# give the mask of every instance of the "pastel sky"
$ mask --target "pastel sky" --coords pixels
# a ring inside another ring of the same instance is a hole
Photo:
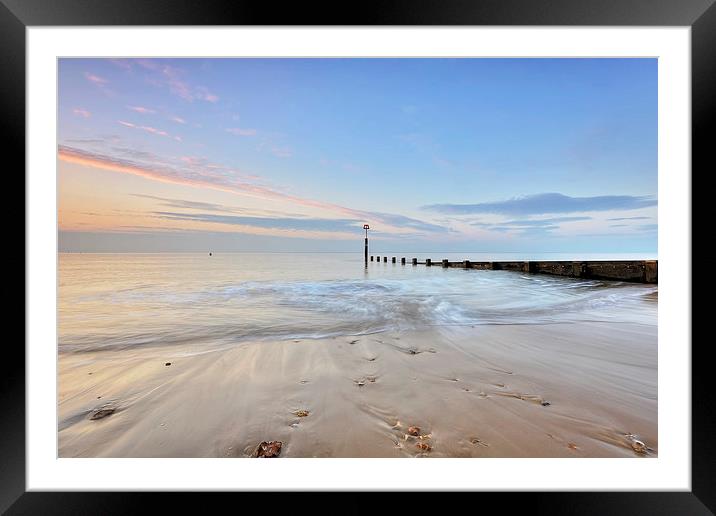
[[[657,59],[61,59],[59,63],[58,164],[59,247],[61,251],[347,251],[362,247],[363,224],[370,223],[374,250],[399,251],[657,253]]]

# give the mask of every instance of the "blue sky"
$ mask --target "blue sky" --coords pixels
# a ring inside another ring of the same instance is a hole
[[[115,242],[118,251],[142,251],[153,234],[173,249],[202,250],[208,236],[234,250],[351,250],[362,237],[362,223],[370,222],[376,245],[393,250],[656,253],[657,241],[657,60],[649,59],[61,59],[59,69],[59,150],[58,154],[60,245],[62,250],[93,250],[93,242]]]

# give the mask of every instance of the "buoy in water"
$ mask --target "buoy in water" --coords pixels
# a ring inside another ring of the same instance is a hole
[[[212,252],[209,252],[209,256],[212,256]]]

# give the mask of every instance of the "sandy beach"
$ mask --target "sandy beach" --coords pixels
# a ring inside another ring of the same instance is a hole
[[[251,457],[261,441],[282,441],[280,457],[655,457],[658,449],[657,416],[657,328],[652,325],[600,322],[555,324],[488,325],[328,338],[245,342],[207,353],[192,345],[65,353],[59,355],[58,448],[60,457]]]

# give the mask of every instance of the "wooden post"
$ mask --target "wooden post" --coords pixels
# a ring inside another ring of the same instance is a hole
[[[407,258],[403,257],[401,259],[401,265],[405,265],[406,263],[406,259]]]
[[[446,268],[449,266],[449,263],[447,259],[443,259],[442,261],[442,265],[445,269]]]
[[[387,257],[383,257],[383,262],[386,263],[387,263]]]
[[[364,223],[363,228],[365,231],[364,252],[364,261],[367,266],[368,260],[368,239],[367,232],[369,228],[369,224],[365,224]]]
[[[657,283],[658,279],[658,261],[646,260],[644,266],[645,272],[644,281],[647,283]]]
[[[581,262],[572,262],[573,267],[572,268],[572,275],[575,277],[582,277],[585,271],[585,267],[583,263]]]
[[[416,266],[417,264],[417,258],[412,258],[412,265]]]
[[[430,258],[426,258],[425,263],[426,266],[431,266],[432,264],[432,262]]]
[[[394,265],[396,262],[396,257],[392,257],[392,258],[391,260]]]
[[[371,255],[370,257],[370,261],[373,262],[374,260],[374,256]]]
[[[464,263],[464,268],[468,269],[472,267],[471,264],[472,263],[468,260],[465,260]]]

